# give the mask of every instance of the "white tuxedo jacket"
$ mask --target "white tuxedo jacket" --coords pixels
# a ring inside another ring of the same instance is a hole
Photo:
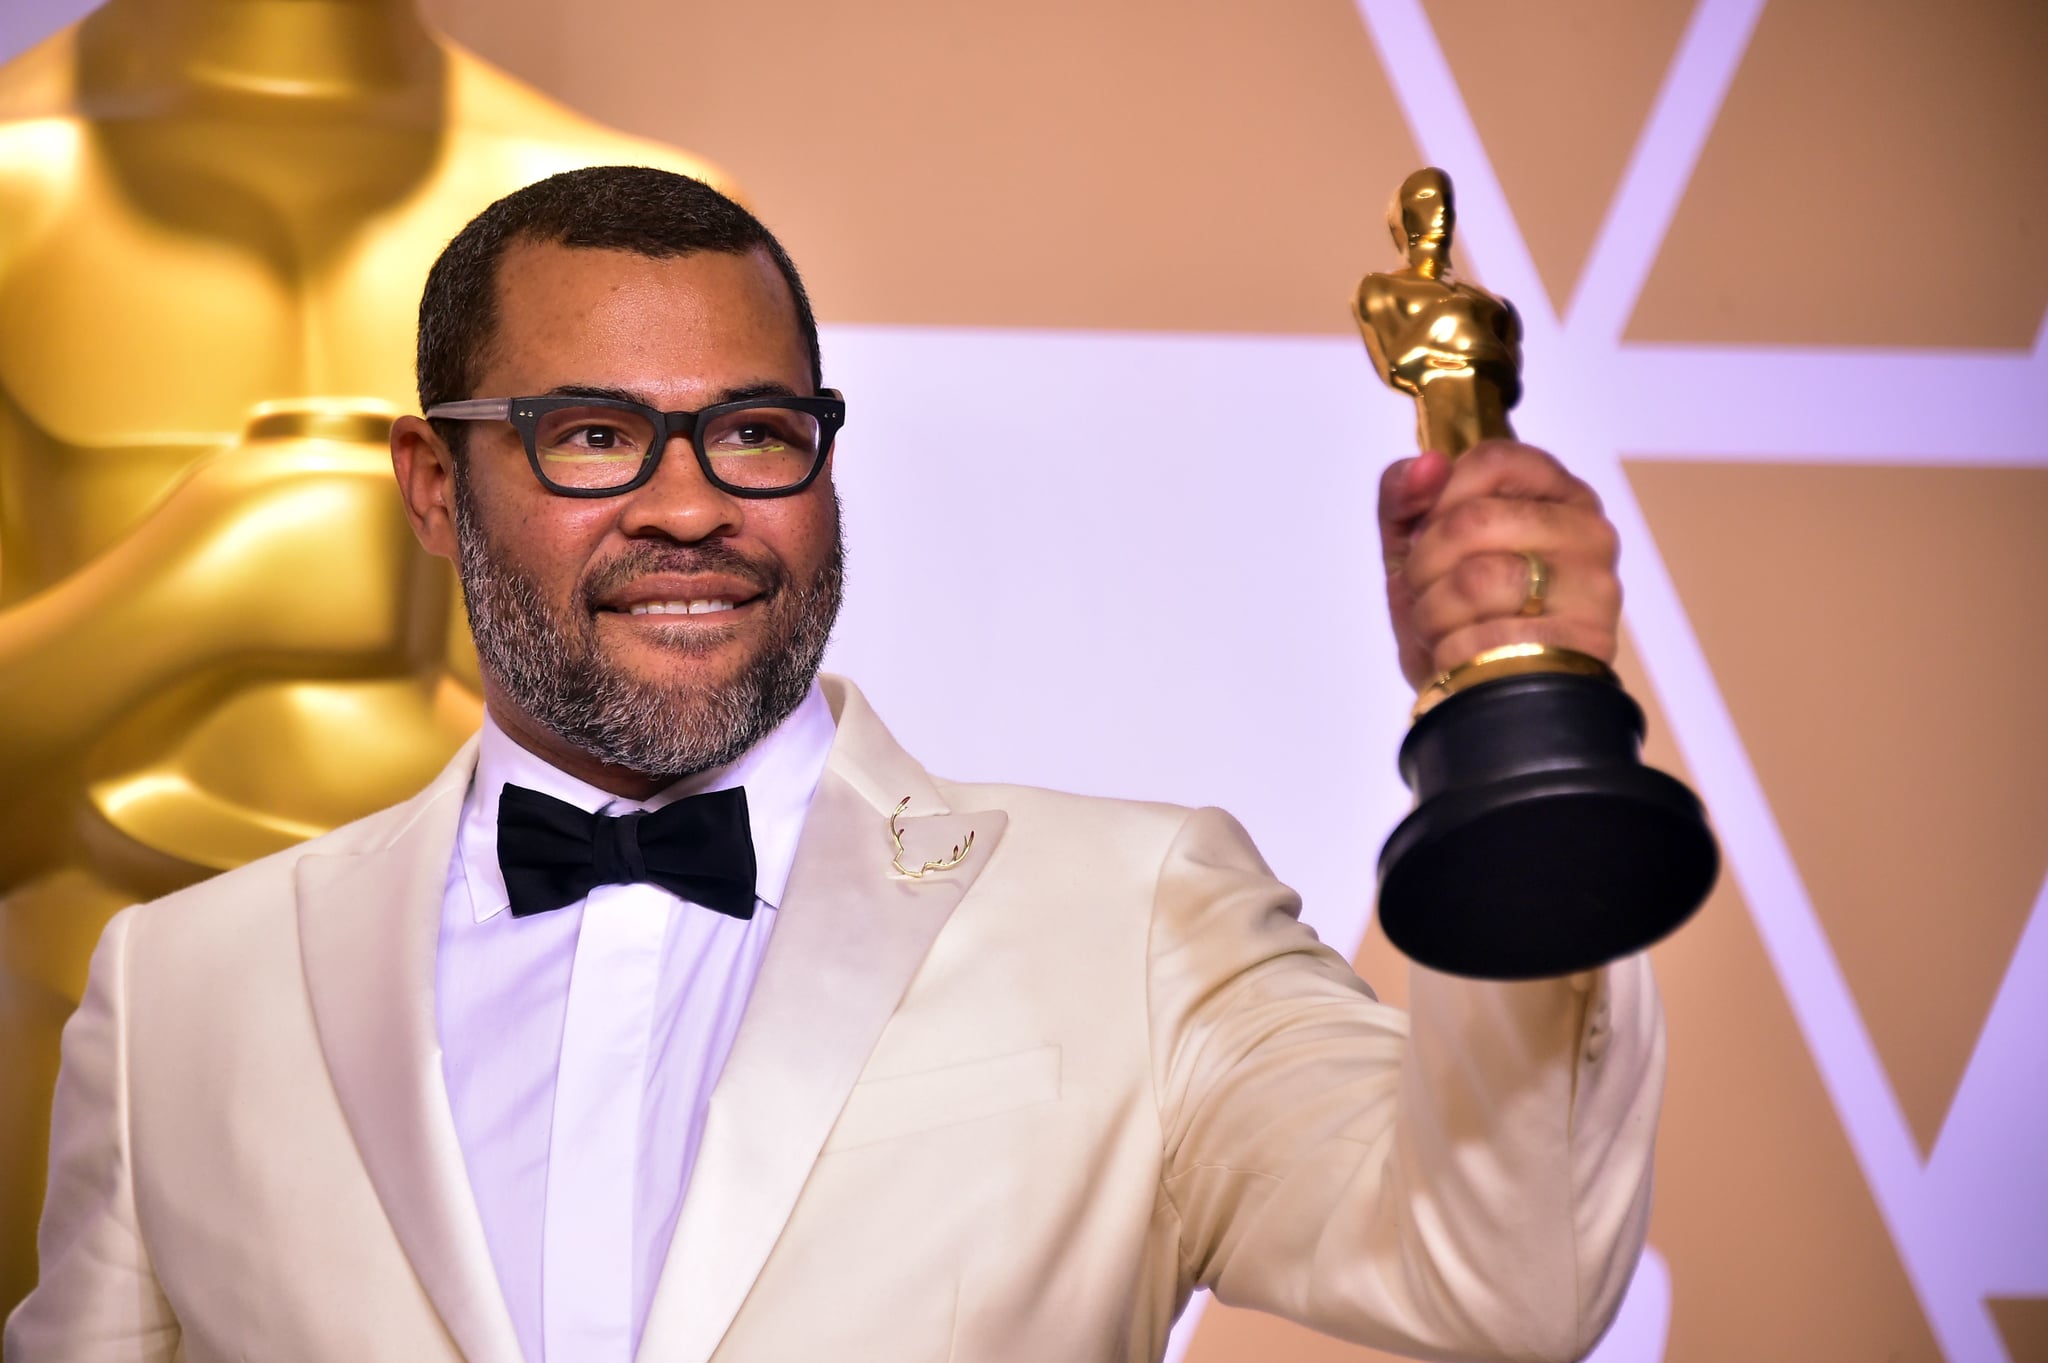
[[[1590,1346],[1616,1307],[1643,1239],[1662,1062],[1661,1022],[1646,964],[1635,959],[1581,980],[1492,986],[1415,972],[1412,1016],[1382,1005],[1296,918],[1297,904],[1225,814],[936,781],[898,747],[851,686],[827,679],[839,729],[756,990],[722,1079],[638,1355],[646,1363],[1153,1360],[1194,1286],[1381,1348],[1463,1357],[1574,1358]],[[440,897],[473,750],[410,802],[114,919],[97,950],[85,999],[65,1032],[37,1288],[7,1324],[7,1357],[18,1363],[145,1359],[519,1363],[460,1155],[441,1072],[432,993]],[[912,881],[892,873],[887,815],[906,794],[910,865],[976,836],[964,865]]]

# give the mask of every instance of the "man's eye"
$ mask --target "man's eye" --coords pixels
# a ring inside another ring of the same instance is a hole
[[[788,442],[783,433],[766,424],[747,424],[733,427],[719,434],[711,450],[716,454],[733,455],[777,454],[787,451]]]
[[[542,431],[541,439],[543,457],[554,463],[610,463],[623,460],[638,461],[647,442],[644,436],[628,427],[609,421],[566,422],[557,429]]]
[[[616,450],[623,444],[619,431],[601,426],[586,426],[566,433],[565,444],[595,451]]]

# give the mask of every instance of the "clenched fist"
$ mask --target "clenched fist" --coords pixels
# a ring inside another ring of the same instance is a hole
[[[1594,492],[1545,451],[1514,441],[1483,441],[1454,462],[1432,452],[1392,464],[1381,479],[1379,514],[1389,607],[1404,676],[1419,689],[1435,676],[1502,644],[1533,642],[1573,649],[1612,665],[1617,644],[1622,591],[1615,570],[1619,541]],[[1541,614],[1527,614],[1538,570],[1528,556],[1542,560]]]

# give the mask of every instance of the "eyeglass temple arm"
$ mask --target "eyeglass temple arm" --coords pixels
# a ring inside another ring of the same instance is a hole
[[[470,420],[509,420],[512,402],[508,399],[475,399],[438,404],[427,409],[424,416],[435,419]]]

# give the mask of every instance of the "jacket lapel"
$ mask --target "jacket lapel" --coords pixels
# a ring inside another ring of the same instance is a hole
[[[1008,820],[1000,811],[955,814],[946,807],[927,773],[896,745],[853,688],[828,677],[827,689],[840,723],[831,759],[809,812],[786,894],[739,1033],[710,1103],[704,1137],[644,1331],[639,1359],[702,1363],[717,1349],[786,1224],[811,1167],[877,1040],[939,932],[992,853]],[[894,873],[888,815],[906,795],[911,803],[901,819],[908,867],[945,857],[972,832],[974,843],[961,865],[911,880]]]
[[[476,756],[473,742],[396,818],[400,830],[387,841],[364,852],[305,855],[296,868],[302,958],[318,1036],[342,1108],[370,1179],[413,1269],[460,1351],[473,1363],[520,1363],[520,1350],[495,1274],[465,1169],[442,1074],[434,1005],[435,968],[441,901],[456,825]]]

